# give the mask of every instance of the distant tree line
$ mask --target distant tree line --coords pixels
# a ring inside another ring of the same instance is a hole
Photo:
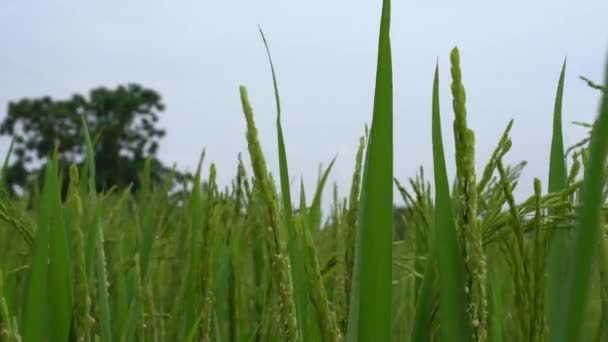
[[[57,100],[47,96],[36,98],[27,98],[9,103],[6,116],[0,125],[0,135],[8,136],[14,141],[10,162],[6,171],[6,183],[12,192],[27,190],[39,181],[52,152],[57,149],[59,163],[64,175],[67,175],[67,167],[73,164],[82,165],[86,155],[85,137],[83,133],[82,118],[86,121],[93,140],[96,166],[96,185],[98,190],[106,190],[112,187],[122,188],[130,185],[135,192],[140,188],[140,174],[147,158],[151,161],[151,181],[158,184],[166,180],[172,171],[156,157],[161,139],[167,133],[157,126],[159,115],[165,108],[159,93],[137,84],[127,84],[111,89],[100,87],[91,90],[87,96],[76,94],[65,100]],[[176,182],[191,175],[176,172]]]

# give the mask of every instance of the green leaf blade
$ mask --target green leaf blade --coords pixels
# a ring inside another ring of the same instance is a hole
[[[45,198],[45,205],[50,206],[49,218],[49,231],[50,235],[49,254],[49,304],[53,311],[50,317],[52,330],[51,335],[54,341],[68,341],[72,312],[71,283],[71,263],[70,250],[61,202],[61,195],[59,182],[57,173],[58,169],[57,154],[52,159],[52,171],[49,177],[47,177],[48,193]]]
[[[362,190],[360,196],[359,219],[357,231],[354,272],[347,337],[348,341],[389,341],[391,328],[392,239],[393,219],[393,129],[392,125],[393,113],[393,92],[390,38],[390,0],[384,0],[381,19],[373,116],[369,142],[364,170]]]
[[[435,235],[438,246],[436,250],[438,261],[440,304],[440,316],[442,324],[442,339],[446,341],[468,341],[465,319],[466,315],[465,304],[465,290],[464,263],[459,251],[456,228],[452,214],[451,201],[442,138],[438,88],[439,84],[438,69],[436,67],[433,90],[432,123],[432,131],[434,170],[436,192],[435,227]]]
[[[50,235],[48,217],[50,209],[46,203],[46,195],[49,191],[44,191],[39,208],[38,226],[34,240],[30,265],[30,273],[26,293],[24,310],[22,322],[23,338],[23,342],[28,342],[43,341],[48,338],[50,330],[48,319],[50,311],[50,306],[48,301],[49,293],[47,285],[49,270],[48,260],[49,258],[49,245]],[[52,178],[52,171],[50,168],[46,170],[46,180]]]
[[[557,309],[561,289],[563,286],[563,276],[569,272],[568,265],[568,231],[564,229],[555,229],[550,237],[550,244],[549,253],[547,257],[547,272],[548,324],[550,330],[557,329],[558,320]],[[564,188],[566,180],[566,165],[564,155],[564,148],[562,126],[562,110],[566,65],[566,61],[564,61],[561,71],[555,98],[553,120],[552,140],[550,157],[548,191],[551,192],[559,192]]]

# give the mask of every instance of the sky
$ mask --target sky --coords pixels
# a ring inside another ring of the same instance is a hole
[[[337,183],[341,194],[348,193],[358,141],[366,123],[371,123],[381,1],[340,0],[278,1],[215,1],[147,0],[61,1],[1,0],[0,5],[0,119],[5,116],[8,101],[47,95],[60,99],[101,86],[111,87],[132,82],[160,91],[167,108],[161,115],[160,125],[167,130],[158,155],[165,162],[193,172],[202,149],[206,148],[206,160],[216,163],[220,183],[228,184],[236,171],[238,153],[248,161],[244,119],[238,93],[239,85],[247,85],[269,168],[278,177],[274,97],[270,70],[257,26],[261,25],[267,36],[277,72],[283,111],[283,125],[294,198],[302,176],[309,194],[314,190],[320,164],[326,165],[338,156],[329,181]],[[591,122],[597,113],[600,96],[577,78],[582,75],[601,83],[608,54],[608,26],[604,18],[608,10],[607,0],[515,0],[505,1],[393,1],[391,34],[394,77],[394,176],[404,182],[423,166],[432,177],[431,122],[431,90],[435,62],[439,62],[443,133],[449,175],[455,175],[449,64],[449,50],[458,45],[466,90],[469,126],[476,132],[476,161],[481,171],[510,119],[515,121],[512,132],[513,146],[507,162],[528,161],[518,194],[530,193],[533,178],[547,179],[554,98],[561,65],[567,56],[564,114],[565,145],[571,145],[583,138],[587,131],[571,124],[572,120]],[[0,137],[0,156],[5,155],[10,140]]]

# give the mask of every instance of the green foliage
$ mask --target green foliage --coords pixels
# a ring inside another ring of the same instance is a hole
[[[99,88],[91,90],[87,96],[77,94],[66,100],[56,100],[47,96],[39,98],[25,99],[9,103],[7,115],[0,125],[0,134],[11,136],[14,140],[13,162],[7,169],[6,181],[11,189],[31,187],[33,177],[40,177],[48,161],[48,156],[55,149],[57,142],[58,163],[60,170],[66,173],[68,165],[81,163],[85,158],[84,134],[81,123],[82,116],[91,128],[97,167],[96,183],[98,190],[107,190],[114,186],[122,188],[132,184],[135,191],[140,187],[138,175],[147,157],[153,157],[153,181],[162,182],[170,171],[154,158],[165,131],[157,127],[160,112],[165,109],[159,94],[155,91],[136,84],[131,84],[113,89]]]
[[[393,177],[392,71],[389,32],[390,1],[383,2],[375,98],[371,129],[361,138],[357,147],[351,187],[343,198],[335,185],[330,213],[324,213],[321,201],[334,161],[322,171],[315,189],[301,188],[298,210],[292,209],[286,148],[282,131],[280,101],[274,67],[270,59],[277,107],[280,194],[265,161],[246,88],[240,88],[252,173],[248,175],[241,157],[231,186],[221,189],[214,163],[203,173],[203,151],[194,179],[184,179],[179,197],[171,196],[177,176],[171,171],[160,182],[155,179],[154,158],[147,155],[136,175],[139,192],[128,186],[106,189],[98,181],[105,176],[101,158],[99,126],[84,113],[78,114],[79,142],[73,142],[83,159],[69,161],[69,171],[62,173],[61,145],[49,151],[41,190],[35,185],[20,198],[0,190],[0,341],[336,341],[576,341],[603,340],[608,334],[608,245],[605,228],[608,181],[605,173],[608,150],[608,97],[601,86],[589,83],[602,97],[600,115],[591,128],[590,137],[564,150],[561,125],[565,67],[560,77],[553,118],[553,136],[548,193],[543,194],[540,180],[534,179],[529,197],[517,202],[515,194],[525,162],[509,165],[505,161],[512,145],[510,121],[477,180],[475,172],[473,130],[466,125],[466,99],[458,49],[451,52],[451,67],[457,178],[450,192],[441,126],[438,65],[435,71],[431,104],[434,187],[425,179],[424,170],[402,183]],[[404,208],[393,208],[393,185],[402,197]],[[19,161],[24,142],[15,137],[14,153]],[[555,277],[556,264],[569,269],[565,277]],[[554,242],[566,230],[568,247]],[[9,179],[9,173],[3,172],[2,181]],[[573,160],[568,170],[565,157]],[[314,194],[309,204],[305,193]]]

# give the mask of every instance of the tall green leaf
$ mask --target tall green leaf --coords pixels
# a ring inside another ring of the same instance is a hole
[[[566,59],[562,66],[557,89],[554,106],[553,125],[549,172],[549,192],[558,192],[562,190],[565,185],[566,175],[566,165],[564,155],[564,148],[562,126],[562,112],[564,85],[565,81]]]
[[[50,316],[50,306],[48,301],[49,291],[47,284],[49,271],[48,258],[49,260],[49,246],[50,234],[48,222],[48,217],[50,209],[45,203],[50,191],[43,191],[43,196],[39,208],[38,226],[30,256],[30,271],[26,293],[24,309],[22,321],[23,335],[24,342],[44,341],[50,335],[50,329],[48,317]],[[46,175],[45,179],[48,180],[53,177],[53,168],[49,167],[46,171]]]
[[[439,82],[437,66],[435,73],[432,112],[432,132],[436,206],[435,211],[435,238],[437,242],[436,252],[438,261],[441,327],[442,341],[466,341],[470,339],[466,329],[465,290],[464,263],[459,251],[456,228],[452,214],[451,201],[442,138],[438,86]]]
[[[392,242],[393,218],[393,93],[390,35],[390,0],[384,0],[380,25],[378,56],[372,125],[364,169],[363,182],[360,198],[359,217],[356,240],[354,272],[347,337],[348,341],[389,341],[391,327]]]
[[[321,176],[314,195],[313,200],[311,204],[309,215],[309,229],[316,230],[321,229],[321,205],[322,193],[330,173],[336,160],[336,156],[330,163]]]
[[[557,310],[551,309],[557,307],[559,301],[560,289],[563,285],[563,276],[569,272],[567,260],[568,252],[567,248],[568,232],[566,229],[554,229],[551,236],[547,261],[547,303],[549,310],[548,322],[550,330],[556,329],[557,321],[558,317],[556,316]],[[548,192],[553,193],[559,192],[565,187],[566,177],[566,165],[564,153],[564,148],[562,126],[562,109],[566,62],[564,61],[559,78],[554,107],[553,126],[549,171]]]
[[[303,255],[300,245],[298,242],[293,219],[293,212],[289,180],[288,164],[281,120],[281,105],[277,77],[267,40],[261,28],[259,28],[266,50],[269,63],[271,69],[277,114],[276,121],[279,164],[282,207],[282,214],[288,237],[287,246],[290,259],[297,319],[300,330],[300,338],[306,341],[307,337],[306,331],[307,301],[307,290],[305,285]]]
[[[289,177],[287,159],[281,120],[281,108],[277,77],[267,40],[261,28],[259,28],[266,50],[269,63],[271,69],[277,114],[276,120],[278,145],[278,149],[280,173],[281,192],[283,205],[285,212],[285,217],[289,226],[293,225],[292,218],[292,209],[291,196],[289,184]]]
[[[61,188],[58,173],[58,168],[57,155],[55,154],[53,161],[52,172],[47,179],[48,189],[45,198],[45,206],[48,206],[50,210],[48,220],[50,234],[49,257],[49,284],[50,306],[53,310],[50,317],[51,325],[51,335],[54,341],[67,341],[69,334],[72,315],[71,278],[71,266],[70,245],[68,241],[67,229],[64,220],[61,199]]]

